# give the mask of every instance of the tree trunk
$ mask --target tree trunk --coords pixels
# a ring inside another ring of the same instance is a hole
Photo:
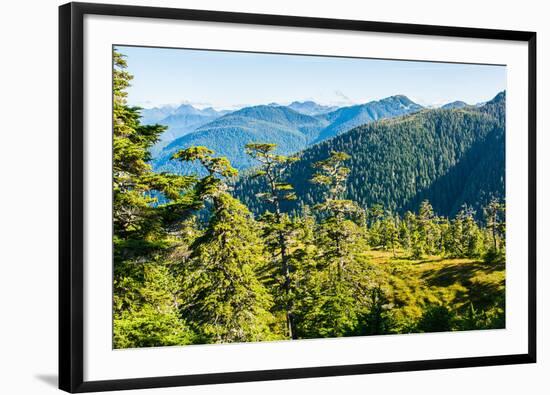
[[[288,263],[288,256],[285,237],[283,231],[279,229],[278,235],[278,239],[281,252],[282,273],[284,280],[283,288],[285,295],[286,323],[287,325],[288,335],[290,339],[297,339],[293,317],[291,311],[291,303],[289,298],[291,285],[290,276],[290,269]],[[282,218],[279,201],[275,199],[274,204],[276,221],[279,226],[282,222]],[[272,194],[275,195],[275,184],[271,181]]]
[[[496,236],[496,230],[497,224],[496,211],[494,215],[493,214],[492,225],[493,225],[492,228],[493,244],[495,252],[498,252],[498,248]]]
[[[286,244],[284,234],[281,230],[279,233],[279,241],[281,252],[282,269],[282,273],[284,278],[284,283],[283,287],[286,297],[285,307],[286,309],[286,317],[288,333],[290,339],[296,339],[296,334],[295,334],[293,318],[292,316],[290,298],[289,299],[291,285],[290,278],[290,269],[288,263],[288,256],[286,248]],[[278,222],[280,223],[280,219]]]

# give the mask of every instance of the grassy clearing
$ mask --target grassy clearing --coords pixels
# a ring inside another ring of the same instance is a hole
[[[365,254],[373,264],[377,266],[384,277],[383,282],[386,286],[389,301],[393,305],[392,312],[396,321],[399,325],[398,332],[408,332],[407,328],[419,320],[427,306],[444,306],[458,315],[465,315],[472,307],[478,311],[503,312],[504,306],[505,284],[505,262],[489,263],[473,259],[455,259],[432,256],[417,260],[408,259],[406,255],[400,252],[395,258],[391,252],[383,251],[369,251]]]

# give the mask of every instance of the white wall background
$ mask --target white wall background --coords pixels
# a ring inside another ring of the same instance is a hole
[[[3,4],[1,15],[0,104],[0,333],[0,394],[55,394],[57,385],[57,25],[57,0],[27,0]],[[538,31],[538,109],[539,293],[539,362],[535,365],[479,368],[283,381],[136,391],[125,392],[129,394],[264,394],[354,394],[377,393],[414,395],[445,394],[545,394],[549,392],[550,350],[545,335],[550,317],[547,305],[550,300],[550,293],[544,286],[548,277],[545,265],[549,255],[545,246],[549,233],[540,224],[550,222],[549,211],[544,204],[550,197],[545,171],[550,171],[550,140],[545,131],[549,118],[545,110],[550,102],[549,80],[546,73],[550,66],[550,26],[547,21],[549,11],[543,1],[469,0],[450,2],[431,0],[376,2],[345,0],[322,2],[318,0],[281,0],[266,2],[250,0],[167,0],[163,1],[117,0],[118,3],[279,14],[523,30]]]

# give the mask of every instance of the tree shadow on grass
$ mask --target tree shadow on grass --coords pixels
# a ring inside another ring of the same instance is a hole
[[[472,284],[472,278],[479,274],[489,274],[496,271],[503,271],[505,267],[504,263],[470,262],[472,263],[459,263],[445,266],[441,268],[428,270],[422,274],[422,278],[430,286],[446,287],[456,283],[460,283],[465,286]]]
[[[475,282],[470,285],[469,288],[468,300],[464,300],[464,302],[470,301],[476,308],[486,309],[495,305],[495,304],[504,306],[504,280],[499,283],[485,283]]]
[[[413,263],[416,265],[420,265],[430,263],[438,263],[447,260],[447,258],[441,257],[440,257],[436,259],[426,259]],[[413,259],[412,257],[411,259]]]
[[[456,284],[460,284],[468,290],[466,291],[459,291],[455,293],[454,302],[465,306],[471,303],[477,308],[484,309],[498,304],[499,305],[504,303],[504,296],[505,278],[487,279],[487,282],[483,277],[479,280],[474,278],[479,275],[488,275],[495,272],[505,270],[505,263],[498,263],[473,262],[469,263],[460,263],[454,264],[437,269],[428,270],[421,276],[429,287],[448,287]]]

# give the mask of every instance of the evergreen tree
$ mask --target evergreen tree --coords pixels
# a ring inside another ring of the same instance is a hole
[[[438,228],[436,224],[436,217],[432,205],[425,199],[420,205],[419,211],[417,219],[419,235],[424,248],[424,252],[428,254],[433,254],[437,252],[437,244],[439,240]]]
[[[340,152],[332,152],[330,158],[315,163],[314,167],[319,170],[313,177],[311,181],[325,187],[325,201],[314,207],[325,217],[322,223],[321,232],[326,238],[329,248],[325,250],[325,255],[335,259],[338,276],[341,277],[346,261],[353,259],[349,254],[359,239],[363,236],[362,230],[356,223],[361,220],[363,212],[354,201],[342,199],[346,189],[345,183],[350,171],[342,163],[350,158],[347,154]]]
[[[407,211],[404,218],[404,228],[401,233],[402,233],[404,240],[403,244],[407,246],[412,258],[417,259],[421,258],[425,253],[426,250],[425,239],[422,232],[419,219],[413,212]]]
[[[163,236],[163,230],[165,210],[155,205],[157,201],[152,192],[158,191],[170,199],[171,211],[178,207],[187,211],[197,203],[184,193],[196,181],[195,177],[166,174],[159,174],[152,172],[149,162],[151,158],[149,150],[158,140],[159,136],[167,128],[159,125],[141,125],[139,121],[140,113],[138,107],[129,107],[126,103],[126,89],[130,84],[132,77],[125,69],[127,65],[122,55],[114,50],[113,107],[113,209],[113,218],[115,237],[119,242],[116,247],[124,248],[124,240],[140,240],[144,249],[148,247],[145,240],[156,239]],[[131,243],[131,250],[136,251],[135,243]]]
[[[492,249],[496,255],[500,252],[501,244],[504,244],[505,240],[505,205],[497,199],[493,198],[484,210],[486,226],[491,235]]]
[[[268,212],[263,216],[262,221],[265,225],[264,230],[274,265],[279,268],[281,277],[280,286],[283,292],[278,294],[279,305],[285,310],[288,338],[297,339],[295,328],[292,301],[292,285],[289,246],[293,231],[292,222],[287,214],[282,214],[281,205],[284,201],[290,201],[296,198],[291,184],[284,182],[284,174],[289,165],[297,159],[276,154],[276,144],[252,143],[246,145],[246,150],[249,155],[260,163],[260,169],[251,177],[264,179],[266,183],[266,191],[256,194],[260,199],[269,204],[273,212]]]
[[[311,321],[305,316],[313,300],[317,299],[318,295],[317,291],[319,262],[318,263],[319,249],[316,243],[317,231],[318,231],[316,221],[309,207],[305,207],[301,210],[302,216],[294,216],[290,218],[290,222],[287,228],[286,237],[289,249],[289,265],[292,269],[290,274],[291,278],[290,296],[292,301],[292,312],[295,338],[310,338],[312,333],[316,333]],[[281,288],[277,287],[276,290]]]
[[[452,221],[449,226],[444,229],[445,233],[444,237],[444,248],[447,255],[454,257],[465,257],[472,258],[479,257],[483,251],[483,235],[475,220],[475,212],[471,207],[464,205],[461,210]]]
[[[196,178],[153,173],[149,164],[150,157],[149,150],[166,128],[158,125],[141,126],[139,108],[127,106],[126,92],[132,77],[125,69],[127,65],[124,56],[113,50],[113,226],[114,272],[114,344],[115,348],[124,347],[157,346],[172,344],[185,344],[191,341],[193,335],[179,315],[177,308],[177,293],[172,272],[162,260],[162,253],[173,244],[168,234],[175,218],[172,213],[188,213],[199,203],[188,193]],[[159,205],[155,194],[166,196],[167,203]]]
[[[425,308],[422,316],[418,324],[418,330],[421,332],[439,332],[450,331],[453,329],[453,325],[455,318],[455,314],[445,306],[437,305],[430,305]]]
[[[370,246],[376,248],[381,247],[384,243],[384,238],[382,226],[382,221],[384,217],[384,207],[380,204],[376,204],[366,209],[366,222],[368,233],[368,238]]]
[[[340,152],[332,152],[329,158],[314,164],[317,171],[311,181],[324,187],[325,201],[315,206],[322,219],[318,231],[317,241],[320,251],[320,265],[317,276],[317,292],[306,316],[315,326],[321,336],[345,336],[353,332],[358,324],[358,316],[361,305],[361,300],[365,298],[370,282],[369,268],[362,254],[366,248],[362,209],[352,201],[343,199],[346,190],[345,183],[349,170],[342,164],[350,158],[347,154]]]
[[[396,257],[396,250],[400,247],[399,232],[399,217],[388,214],[381,223],[380,229],[381,243],[386,250],[392,251],[394,257]]]
[[[174,154],[174,158],[184,161],[199,161],[209,174],[198,183],[198,190],[201,197],[211,202],[212,212],[204,233],[194,241],[191,247],[191,255],[184,269],[185,298],[181,313],[190,320],[205,342],[236,342],[268,340],[274,338],[270,327],[275,320],[269,311],[272,305],[271,296],[260,280],[258,274],[265,265],[264,247],[258,234],[259,229],[247,208],[229,194],[226,178],[236,176],[237,172],[229,163],[226,158],[213,157],[213,152],[205,147],[192,147]]]
[[[371,288],[368,293],[369,311],[361,317],[362,325],[360,330],[360,334],[365,335],[380,335],[390,333],[393,325],[391,314],[390,316],[392,306],[387,297],[385,292],[379,284],[378,286]]]
[[[411,212],[407,212],[404,216],[402,220],[399,221],[399,227],[398,232],[399,238],[399,242],[403,249],[407,251],[411,251],[412,245],[411,235],[412,227],[412,221],[411,216],[415,216]]]
[[[196,340],[196,336],[185,321],[180,318],[178,307],[182,300],[178,297],[179,289],[179,284],[168,266],[154,262],[142,265],[143,281],[135,288],[138,297],[123,309],[118,303],[122,302],[123,297],[119,294],[115,299],[114,341],[115,348],[132,348],[191,344]],[[131,289],[132,283],[122,280],[118,287],[130,286],[127,290]]]

